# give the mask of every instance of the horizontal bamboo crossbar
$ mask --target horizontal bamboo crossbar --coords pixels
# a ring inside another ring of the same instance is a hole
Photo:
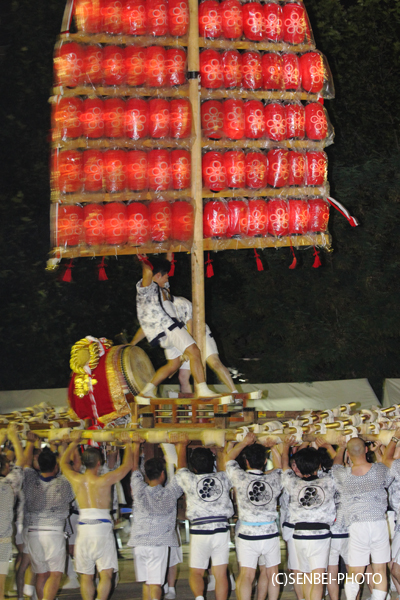
[[[236,89],[225,88],[213,89],[207,89],[203,88],[201,91],[201,100],[213,99],[240,98],[260,100],[264,99],[273,100],[287,100],[296,101],[305,100],[317,102],[318,101],[319,95],[303,92],[270,91],[264,90],[249,90],[240,88]]]
[[[332,142],[326,141],[300,140],[285,140],[280,142],[276,142],[271,140],[252,140],[248,139],[238,140],[232,140],[226,139],[214,140],[204,137],[202,139],[202,146],[212,150],[227,148],[252,149],[272,149],[281,148],[285,149],[308,150],[321,151]]]
[[[294,198],[308,196],[325,196],[329,195],[329,186],[307,187],[303,187],[289,186],[291,187],[252,189],[246,188],[228,189],[218,192],[214,192],[206,188],[203,188],[203,198],[217,198],[240,197],[283,197],[285,198],[289,197]]]
[[[80,43],[101,44],[124,45],[133,45],[146,47],[156,45],[171,47],[183,47],[188,46],[188,36],[177,37],[169,36],[133,36],[121,34],[119,35],[113,35],[104,33],[92,34],[80,32],[76,33],[62,33],[59,37],[60,42],[74,41]]]
[[[147,191],[145,192],[131,192],[109,193],[105,192],[87,193],[62,194],[58,192],[53,192],[51,196],[51,200],[53,204],[60,204],[65,205],[91,203],[115,202],[148,201],[159,199],[161,194],[155,192]],[[170,190],[162,193],[163,200],[172,200],[190,198],[190,189],[185,190]]]
[[[79,86],[72,88],[66,88],[58,86],[54,87],[52,91],[53,96],[49,100],[50,103],[55,103],[60,95],[64,97],[87,96],[102,96],[119,97],[123,96],[130,97],[168,97],[175,98],[188,97],[189,93],[188,84],[180,86],[169,87],[165,86],[161,87],[152,87],[118,86],[113,86],[107,87],[96,85]]]
[[[243,40],[210,39],[210,38],[199,37],[199,45],[202,49],[203,47],[216,49],[231,49],[257,51],[289,51],[299,53],[303,53],[311,50],[315,50],[315,45],[310,43],[295,45],[282,42],[268,42],[266,41],[254,42]]]

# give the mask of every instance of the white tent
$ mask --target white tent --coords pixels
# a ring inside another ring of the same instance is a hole
[[[383,397],[383,407],[387,407],[392,406],[395,404],[400,404],[400,379],[396,379],[390,378],[392,379],[385,379],[384,383],[383,392],[384,392]]]

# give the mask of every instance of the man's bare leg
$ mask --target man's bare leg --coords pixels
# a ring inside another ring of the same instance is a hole
[[[199,596],[204,596],[204,569],[190,568],[189,583],[192,592],[195,598]]]
[[[257,582],[257,597],[256,595],[257,600],[265,600],[267,596],[268,590],[268,583],[269,583],[268,579],[267,568],[263,565],[259,565],[259,576]]]
[[[36,591],[38,600],[42,600],[43,599],[43,595],[45,584],[50,574],[51,573],[47,572],[45,573],[40,573],[36,574]]]
[[[49,576],[46,581],[43,590],[43,600],[54,600],[57,594],[63,574],[62,572],[55,571],[57,572],[50,572]],[[39,593],[38,596],[39,598]]]
[[[236,584],[236,592],[239,600],[251,600],[252,591],[252,587],[256,571],[257,570],[249,567],[240,567],[240,572]]]
[[[188,394],[192,393],[192,389],[190,383],[190,377],[191,373],[190,370],[186,369],[180,369],[179,372],[178,376],[180,387],[180,391],[184,394],[188,393]]]
[[[5,574],[0,574],[0,600],[4,600],[5,584],[7,575]]]
[[[338,581],[339,565],[328,565],[327,571],[328,575],[327,584],[327,588],[330,600],[339,600],[339,583]]]
[[[80,580],[80,587],[81,593],[83,600],[94,600],[96,591],[94,583],[94,575],[83,574],[79,574]]]
[[[237,392],[236,387],[231,377],[230,373],[228,369],[221,361],[218,354],[213,354],[207,357],[207,362],[208,366],[216,373],[218,377],[228,388],[232,393]]]
[[[23,598],[24,594],[25,574],[30,564],[30,555],[27,553],[22,553],[22,557],[17,570],[16,577],[17,592],[18,598]],[[31,581],[34,581],[33,572],[30,576],[31,585],[35,585]]]
[[[227,600],[229,588],[228,577],[227,572],[228,564],[224,565],[220,565],[212,566],[212,572],[215,578],[215,596],[216,600]]]
[[[112,579],[114,571],[111,567],[111,569],[105,569],[99,572],[99,582],[97,588],[97,599],[102,600],[107,600],[112,586]]]

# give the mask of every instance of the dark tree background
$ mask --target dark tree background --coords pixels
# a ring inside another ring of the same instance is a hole
[[[333,253],[322,253],[323,267],[314,270],[312,250],[298,251],[299,268],[290,271],[291,256],[288,249],[262,251],[265,270],[258,273],[252,250],[212,253],[215,277],[206,280],[206,318],[218,341],[222,357],[228,365],[236,367],[250,382],[308,381],[368,377],[379,397],[385,377],[399,377],[400,305],[399,265],[400,261],[400,150],[399,146],[400,0],[305,0],[319,49],[327,55],[336,84],[336,99],[325,103],[336,131],[335,145],[328,149],[331,191],[361,223],[355,230],[338,213],[331,211],[330,228],[333,238]],[[124,328],[130,337],[138,327],[135,310],[135,285],[141,270],[134,256],[107,259],[108,282],[97,281],[98,259],[81,259],[75,262],[72,284],[59,282],[56,274],[44,271],[49,248],[49,189],[48,174],[50,109],[48,103],[52,82],[52,55],[64,8],[64,0],[3,0],[0,25],[1,147],[2,184],[0,188],[0,204],[2,231],[0,242],[0,329],[3,345],[0,379],[0,390],[66,386],[69,375],[69,351],[72,344],[85,335],[112,337]],[[179,255],[172,286],[175,293],[190,296],[190,256]],[[157,366],[163,355],[146,347]]]

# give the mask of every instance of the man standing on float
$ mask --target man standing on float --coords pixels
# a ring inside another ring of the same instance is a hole
[[[137,317],[147,339],[152,346],[160,345],[164,349],[167,360],[166,364],[156,371],[152,379],[141,392],[141,396],[148,397],[155,397],[158,385],[168,377],[177,371],[181,364],[181,358],[184,353],[190,362],[190,368],[195,384],[195,392],[198,397],[210,397],[216,394],[207,386],[199,348],[192,337],[185,328],[184,324],[178,320],[168,287],[168,275],[171,264],[166,258],[152,259],[152,265],[146,257],[142,257],[142,278],[137,284]],[[135,336],[131,343],[136,344]]]

